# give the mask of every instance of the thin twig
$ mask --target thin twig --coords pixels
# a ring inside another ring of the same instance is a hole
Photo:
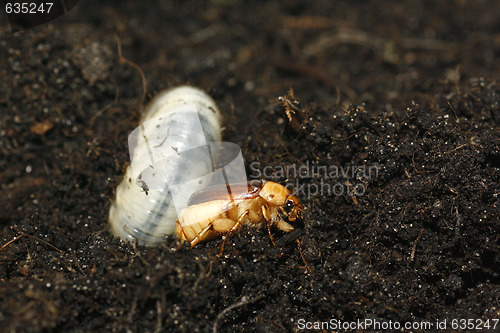
[[[422,228],[421,228],[419,233],[415,241],[414,242],[410,258],[410,261],[413,262],[414,260],[415,255],[416,251],[417,244],[420,239],[421,239],[424,229]]]
[[[6,247],[12,243],[16,241],[25,235],[26,234],[19,234],[21,235],[17,236],[13,239],[8,242],[1,247],[0,250],[1,251]]]
[[[447,101],[447,102],[449,106],[453,112],[455,116],[456,120],[456,122],[459,122],[460,121],[455,110],[451,104],[450,101]]]
[[[302,248],[301,243],[299,239],[296,239],[298,246],[299,252],[304,263],[309,272],[311,272],[311,269],[308,264],[302,252]]]
[[[30,237],[42,242],[47,245],[53,248],[59,252],[61,253],[64,252],[53,245],[35,236],[29,235],[30,234],[21,233],[28,237]]]
[[[139,104],[139,111],[143,107],[146,94],[146,81],[145,76],[142,70],[137,64],[132,61],[125,58],[122,54],[121,42],[118,36],[115,33],[115,37],[117,41],[117,46],[118,52],[119,62],[123,64],[126,64],[136,69],[139,73],[141,77],[143,93]]]
[[[116,86],[115,91],[115,99],[97,112],[91,119],[89,123],[89,127],[92,127],[96,118],[100,116],[101,114],[112,106],[116,104],[118,100],[119,94],[119,88],[120,87]]]
[[[214,323],[212,331],[215,333],[217,333],[219,324],[219,322],[226,314],[234,309],[242,306],[249,303],[252,303],[264,297],[263,293],[260,295],[251,299],[247,296],[243,296],[240,301],[231,305],[218,314]]]
[[[53,248],[59,252],[61,253],[64,252],[53,245],[35,236],[30,235],[25,233],[21,231],[19,236],[16,237],[2,246],[0,249],[0,251],[4,249],[4,248],[12,243],[17,240],[24,236],[30,237],[36,240],[40,241],[49,246]]]

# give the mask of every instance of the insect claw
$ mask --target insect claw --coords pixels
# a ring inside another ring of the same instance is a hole
[[[224,241],[223,244],[222,244],[220,253],[216,256],[219,258],[222,258],[224,250]]]
[[[228,231],[228,234],[227,234],[222,237],[223,241],[221,246],[221,250],[218,256],[216,257],[220,258],[222,257],[224,250],[224,248],[226,241],[230,238],[226,236],[230,233]]]

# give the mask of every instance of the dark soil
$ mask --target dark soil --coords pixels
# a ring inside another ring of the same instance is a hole
[[[5,21],[0,32],[0,327],[7,332],[43,331],[196,332],[268,332],[299,331],[304,322],[376,320],[386,323],[412,323],[445,321],[450,331],[453,319],[474,319],[473,325],[500,320],[500,95],[500,2],[496,1],[395,1],[251,1],[189,1],[107,1],[83,1],[68,14],[48,24],[13,34]],[[227,242],[223,258],[218,258],[222,240],[203,243],[191,249],[169,236],[163,247],[151,248],[121,242],[108,232],[107,217],[110,204],[128,163],[127,136],[137,125],[141,108],[161,89],[186,83],[201,87],[212,95],[225,115],[224,140],[242,146],[250,177],[266,171],[266,178],[293,186],[306,209],[301,225],[289,235],[274,231],[275,248],[264,230],[244,229]],[[283,169],[325,170],[352,170],[357,173],[282,173]],[[289,104],[277,102],[278,96],[288,96]],[[144,93],[140,70],[148,84]],[[287,92],[293,87],[295,99]]]

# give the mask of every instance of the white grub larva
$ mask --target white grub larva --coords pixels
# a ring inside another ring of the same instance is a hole
[[[127,169],[123,180],[116,189],[116,199],[111,205],[109,213],[109,221],[114,234],[125,240],[147,245],[158,245],[165,241],[165,236],[174,233],[178,213],[182,205],[177,205],[176,198],[185,198],[185,206],[191,194],[207,186],[207,180],[202,177],[213,171],[213,162],[207,154],[207,142],[221,142],[221,116],[214,101],[204,92],[196,88],[188,86],[181,86],[161,93],[155,97],[145,110],[139,126],[129,137],[129,145],[131,164]],[[178,189],[175,184],[182,184]]]

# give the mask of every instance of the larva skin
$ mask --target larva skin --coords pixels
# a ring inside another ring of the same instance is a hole
[[[215,193],[209,193],[206,200],[212,195],[215,199],[194,204],[184,209],[180,215],[176,225],[175,234],[183,241],[188,241],[193,246],[203,241],[207,241],[228,233],[232,234],[242,225],[247,225],[255,227],[269,227],[274,226],[285,232],[291,232],[295,228],[283,219],[286,218],[292,222],[299,218],[303,210],[299,200],[285,187],[275,182],[268,181],[259,186],[248,186],[248,191],[240,187],[241,191],[236,194],[232,186],[233,193],[229,196],[222,187],[220,196]]]
[[[128,166],[123,180],[118,186],[116,192],[116,200],[110,205],[109,222],[113,233],[123,239],[141,244],[154,246],[163,243],[166,236],[174,233],[177,218],[177,214],[166,179],[159,188],[150,188],[139,186],[136,181],[132,167]],[[155,97],[146,109],[141,120],[141,126],[155,117],[166,117],[166,128],[153,129],[150,139],[180,151],[196,142],[221,142],[221,116],[213,100],[204,92],[196,88],[188,86],[181,86],[161,93]],[[187,168],[185,164],[177,165],[171,163],[165,165],[163,170],[170,180],[174,179],[180,183],[198,177],[187,171],[194,168]],[[151,147],[138,145],[132,153],[135,160],[140,161],[147,160]],[[197,126],[185,117],[182,109],[194,105],[199,118]],[[213,170],[209,162],[196,164],[196,172],[208,174]],[[188,196],[206,186],[206,184],[188,184],[185,189]],[[200,122],[203,131],[198,130]]]

